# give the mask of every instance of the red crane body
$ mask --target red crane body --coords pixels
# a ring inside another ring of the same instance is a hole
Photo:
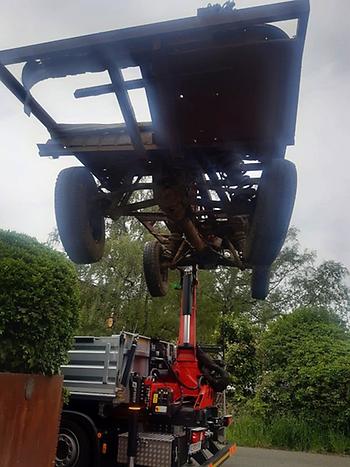
[[[161,375],[155,379],[152,375],[146,380],[145,384],[149,386],[150,392],[149,403],[150,407],[154,407],[155,412],[162,410],[161,406],[157,406],[159,395],[160,392],[165,390],[169,392],[172,403],[187,404],[195,410],[201,410],[214,405],[215,401],[215,392],[203,376],[197,356],[196,327],[196,315],[197,311],[196,294],[198,283],[192,268],[185,268],[183,275],[182,286],[182,291],[179,332],[176,354],[176,358],[164,376]]]

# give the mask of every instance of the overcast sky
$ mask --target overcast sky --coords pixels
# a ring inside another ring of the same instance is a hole
[[[317,250],[321,259],[334,259],[342,262],[350,269],[350,162],[349,158],[350,110],[350,0],[311,0],[311,12],[304,57],[295,146],[288,149],[287,157],[296,163],[299,177],[298,193],[292,223],[300,229],[303,247]],[[0,228],[12,229],[32,235],[43,241],[54,227],[53,190],[57,174],[63,167],[76,164],[74,158],[48,159],[38,157],[36,144],[46,142],[48,133],[35,118],[26,118],[21,105],[11,93],[0,83],[0,133],[1,143]],[[189,0],[1,0],[0,33],[0,50],[9,48],[107,30],[194,15],[198,7],[206,6],[207,1]],[[116,121],[120,120],[112,95],[91,99],[82,99],[70,107],[63,98],[66,93],[71,94],[78,87],[76,77],[69,80],[56,80],[38,85],[34,92],[59,121],[88,121],[85,117],[93,111],[92,121]],[[237,8],[268,3],[269,1],[237,0]],[[105,78],[87,76],[84,83],[103,83]],[[147,115],[139,97],[139,118]]]

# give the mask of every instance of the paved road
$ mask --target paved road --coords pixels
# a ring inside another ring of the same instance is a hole
[[[343,457],[339,456],[314,454],[305,453],[265,449],[250,448],[238,447],[237,452],[230,460],[223,465],[227,467],[298,467],[350,467],[350,456]]]

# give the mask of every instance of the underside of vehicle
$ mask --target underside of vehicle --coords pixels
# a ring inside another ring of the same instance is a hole
[[[194,17],[63,40],[0,52],[0,79],[24,103],[26,113],[33,113],[48,129],[52,138],[45,144],[38,144],[40,155],[56,157],[74,155],[84,165],[63,170],[58,176],[55,195],[56,219],[62,242],[70,258],[77,263],[93,263],[102,258],[105,240],[104,218],[116,220],[122,216],[134,216],[156,239],[145,246],[144,266],[147,285],[153,297],[166,294],[168,270],[191,265],[211,270],[221,265],[252,270],[252,297],[263,299],[267,296],[270,269],[284,242],[292,213],[296,191],[296,170],[293,163],[284,159],[286,146],[294,144],[295,127],[302,55],[309,9],[308,0],[297,0],[267,6],[236,10],[230,1],[223,7],[216,6],[200,9]],[[109,82],[98,86],[77,89],[74,94],[76,99],[112,93],[116,96],[125,124],[57,124],[33,97],[30,91],[35,84],[47,79],[100,71],[108,71]],[[137,122],[129,94],[132,89],[145,89],[152,122]],[[297,23],[295,36],[288,36],[276,23],[294,19]],[[15,63],[24,63],[21,84],[5,67]],[[140,74],[138,79],[125,80],[123,69],[138,66]]]

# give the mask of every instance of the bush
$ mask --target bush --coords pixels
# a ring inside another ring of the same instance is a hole
[[[78,293],[78,282],[73,265],[61,254],[39,243],[34,239],[22,234],[0,230],[0,338],[1,342],[0,353],[0,371],[35,373],[51,375],[59,372],[60,365],[64,363],[75,330],[78,323],[79,306]]]
[[[318,309],[300,309],[290,314],[282,317],[273,323],[262,339],[260,349],[262,356],[263,372],[252,407],[255,413],[261,415],[266,421],[271,421],[276,417],[286,416],[296,417],[311,425],[315,424],[324,429],[332,428],[346,433],[350,433],[350,337],[346,327],[337,316],[330,312]]]

